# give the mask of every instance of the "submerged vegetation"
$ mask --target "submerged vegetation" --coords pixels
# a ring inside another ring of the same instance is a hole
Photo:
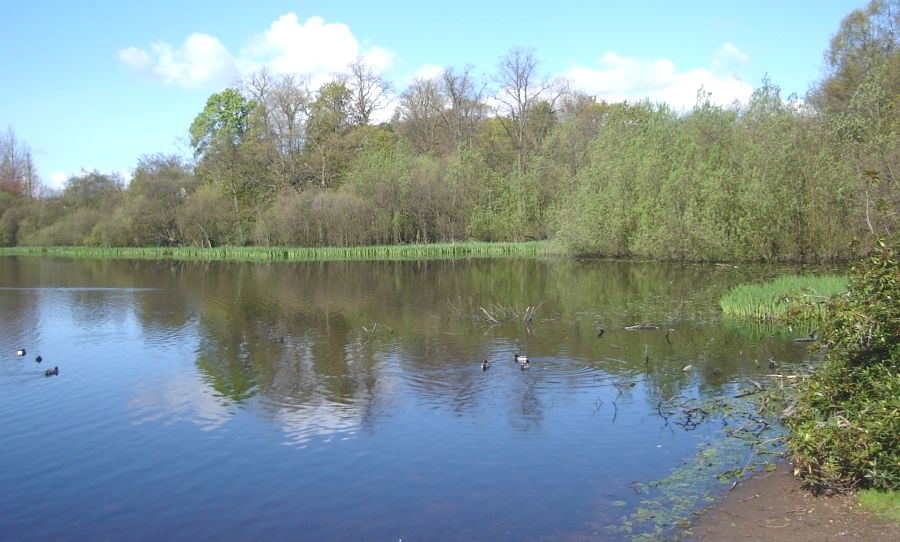
[[[832,297],[846,293],[849,280],[849,276],[822,275],[816,276],[784,275],[763,284],[744,284],[736,286],[727,292],[719,302],[724,315],[764,322],[789,323],[797,321],[804,322],[814,322],[823,320],[826,315],[827,303]]]
[[[0,255],[49,256],[83,258],[177,260],[220,260],[243,261],[315,261],[338,260],[396,260],[467,257],[537,256],[551,254],[551,247],[547,242],[490,243],[466,242],[462,243],[439,243],[424,245],[367,246],[359,247],[223,247],[209,248],[187,247],[22,247],[0,248]]]
[[[535,52],[516,47],[501,58],[496,71],[480,81],[473,68],[449,68],[433,79],[413,81],[395,97],[395,113],[388,122],[374,124],[371,112],[388,107],[387,87],[382,75],[361,60],[318,88],[310,88],[305,74],[276,74],[264,69],[246,76],[237,86],[212,94],[190,127],[192,157],[148,155],[137,162],[130,179],[90,171],[71,177],[60,192],[45,189],[35,180],[29,151],[11,134],[0,141],[0,246],[173,247],[348,247],[469,241],[512,242],[551,239],[572,255],[702,261],[829,261],[855,258],[849,241],[896,231],[900,198],[896,173],[900,167],[900,48],[895,34],[898,0],[877,0],[845,19],[827,51],[826,77],[803,99],[782,97],[777,85],[765,79],[746,103],[723,106],[701,89],[691,111],[646,102],[607,103],[541,76]]]
[[[895,239],[892,243],[880,242],[878,249],[855,270],[857,274],[851,282],[848,296],[834,302],[823,330],[823,340],[828,349],[826,361],[819,371],[800,385],[797,401],[786,423],[791,432],[787,442],[797,471],[813,487],[828,490],[840,490],[859,487],[896,491],[900,488],[900,355],[900,266],[896,258],[900,243]]]

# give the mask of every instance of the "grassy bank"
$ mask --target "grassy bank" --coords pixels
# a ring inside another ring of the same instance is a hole
[[[885,520],[895,524],[900,524],[900,491],[888,491],[864,490],[859,492],[858,497],[858,502],[869,511]]]
[[[736,286],[726,293],[719,302],[724,315],[738,318],[758,321],[781,322],[793,320],[820,320],[825,317],[827,301],[832,296],[846,294],[850,277],[843,275],[827,275],[813,276],[785,275],[763,284],[744,284]]]
[[[211,261],[215,260],[261,262],[290,261],[382,260],[399,260],[468,257],[498,257],[547,255],[551,253],[550,243],[544,242],[501,243],[465,242],[459,243],[366,246],[356,247],[222,247],[208,248],[186,247],[132,247],[110,248],[72,247],[0,247],[0,256],[48,256],[90,259],[134,259]]]

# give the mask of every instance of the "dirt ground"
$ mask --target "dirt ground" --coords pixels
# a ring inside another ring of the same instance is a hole
[[[845,495],[829,497],[813,495],[802,488],[799,480],[791,475],[789,464],[784,463],[777,470],[755,476],[735,487],[721,503],[695,521],[691,530],[693,536],[687,539],[700,542],[733,541],[739,540],[809,542],[856,540],[878,542],[900,542],[900,526],[889,524],[859,506],[853,496]]]

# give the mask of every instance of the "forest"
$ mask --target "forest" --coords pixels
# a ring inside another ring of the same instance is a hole
[[[130,179],[94,171],[72,176],[60,191],[48,190],[37,180],[29,146],[10,127],[0,135],[0,246],[81,246],[96,247],[169,246],[352,246],[471,241],[550,241],[563,253],[584,256],[692,261],[760,261],[815,262],[852,259],[855,240],[896,235],[900,210],[898,183],[900,116],[900,1],[877,0],[845,17],[825,51],[823,76],[803,97],[783,95],[775,82],[763,79],[748,102],[715,106],[702,88],[690,112],[650,102],[608,103],[570,89],[566,81],[541,77],[537,52],[526,48],[512,48],[498,62],[491,77],[480,79],[472,66],[446,68],[438,78],[416,81],[395,93],[384,76],[360,58],[317,89],[304,74],[278,74],[262,69],[210,97],[189,128],[191,156],[147,154],[137,162]],[[375,123],[378,111],[394,110],[389,122]]]

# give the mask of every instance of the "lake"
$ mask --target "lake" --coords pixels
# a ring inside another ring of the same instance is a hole
[[[772,268],[541,259],[483,259],[400,262],[202,263],[0,257],[0,420],[0,538],[22,540],[580,540],[619,540],[644,532],[672,536],[676,528],[654,510],[676,505],[690,513],[726,492],[729,484],[714,475],[747,464],[748,448],[723,444],[728,414],[692,415],[685,405],[733,398],[753,382],[765,382],[768,359],[793,365],[809,358],[806,348],[785,338],[720,320],[716,300],[730,285],[778,273]],[[675,474],[688,481],[685,495],[674,495],[658,482]],[[660,329],[629,331],[624,327],[649,322]],[[528,354],[527,371],[514,361],[514,353]],[[58,366],[59,376],[43,375]]]

